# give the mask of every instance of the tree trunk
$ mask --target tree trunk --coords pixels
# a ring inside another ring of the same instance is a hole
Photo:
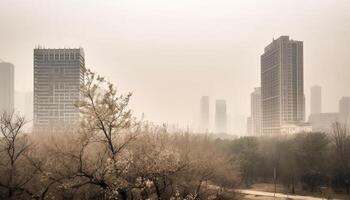
[[[120,193],[120,198],[123,200],[127,200],[128,198],[128,196],[127,191],[120,189],[118,191],[119,195]]]

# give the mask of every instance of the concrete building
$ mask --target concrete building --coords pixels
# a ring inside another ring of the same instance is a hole
[[[261,109],[261,89],[260,87],[253,90],[255,91],[251,93],[251,134],[255,136],[260,136],[261,134],[261,120],[262,116]]]
[[[311,107],[311,114],[317,114],[322,112],[322,102],[321,91],[321,87],[319,86],[313,86],[311,89],[311,97],[310,101]]]
[[[332,125],[336,122],[338,122],[342,124],[346,124],[349,129],[350,127],[350,97],[342,97],[339,101],[339,112],[325,113],[321,113],[311,114],[309,117],[309,122],[312,126],[312,131],[316,132],[320,132],[331,133],[332,131]]]
[[[227,120],[226,105],[226,101],[224,100],[216,100],[215,118],[215,132],[218,133],[226,133],[227,131]]]
[[[83,49],[50,49],[36,48],[34,51],[34,128],[38,129],[43,128],[51,128],[57,125],[63,126],[68,126],[78,122],[79,118],[79,111],[75,104],[80,99],[80,87],[83,82],[85,66],[84,54]]]
[[[341,115],[350,116],[350,97],[342,97],[339,101],[339,112]]]
[[[303,123],[283,124],[281,127],[281,134],[290,135],[300,133],[308,133],[312,132],[312,127],[310,123],[306,123],[302,122]]]
[[[342,123],[346,122],[346,118],[343,117],[343,116],[336,112],[332,112],[330,113],[325,113],[311,114],[309,117],[309,123],[311,124],[313,133],[314,132],[321,132],[330,133],[332,130],[332,124],[336,122],[338,122]]]
[[[209,132],[209,96],[202,96],[200,102],[200,132],[205,133]]]
[[[262,131],[263,135],[275,135],[281,133],[281,127],[285,124],[298,124],[305,121],[305,106],[303,78],[303,42],[289,39],[289,36],[281,36],[265,47],[263,55],[261,55],[261,91],[262,113]]]
[[[5,112],[12,112],[14,109],[14,65],[10,63],[4,62],[0,62],[0,113]]]
[[[247,126],[246,130],[247,128],[246,135],[248,136],[252,136],[253,135],[252,131],[253,133],[252,128],[253,128],[252,125],[252,117],[248,117],[247,120]]]

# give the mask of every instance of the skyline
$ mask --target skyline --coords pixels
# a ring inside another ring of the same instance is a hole
[[[113,200],[324,200],[350,200],[350,16],[350,0],[112,0],[0,0],[0,200],[94,199]]]
[[[306,113],[308,117],[310,107],[310,87],[319,84],[323,90],[324,100],[322,109],[326,112],[337,111],[337,101],[343,96],[349,96],[350,92],[347,88],[350,61],[347,55],[350,31],[347,25],[350,19],[350,15],[346,12],[350,5],[347,1],[318,1],[318,8],[311,8],[312,1],[298,1],[292,4],[284,4],[274,1],[234,3],[226,1],[214,5],[213,0],[202,3],[198,1],[184,1],[163,3],[159,1],[151,1],[147,4],[142,2],[121,2],[106,1],[98,6],[86,8],[82,6],[80,15],[74,14],[73,9],[86,2],[79,1],[72,3],[67,1],[53,2],[34,1],[30,3],[19,1],[5,1],[0,1],[0,7],[7,7],[0,15],[0,21],[3,25],[0,29],[0,59],[13,63],[16,67],[16,91],[29,92],[32,80],[32,57],[32,50],[37,45],[43,45],[49,48],[58,48],[67,45],[71,47],[82,46],[86,52],[87,62],[86,66],[108,78],[123,92],[132,91],[134,95],[131,101],[131,106],[137,115],[145,113],[147,119],[157,122],[181,123],[184,127],[187,121],[192,121],[198,109],[198,99],[205,94],[213,99],[227,99],[227,112],[233,119],[237,116],[250,116],[250,93],[253,87],[259,87],[260,62],[259,58],[265,45],[281,35],[289,35],[293,39],[304,41],[304,58]],[[60,16],[59,10],[71,3],[71,7]],[[41,12],[39,2],[48,6],[47,10]],[[115,19],[103,25],[98,24],[106,18]],[[302,8],[294,12],[292,8],[283,13],[285,7]],[[88,1],[88,5],[97,5],[97,1]],[[182,98],[174,98],[174,94],[180,94]],[[152,15],[152,10],[157,10],[157,16]],[[185,16],[177,16],[182,10]],[[26,15],[14,15],[17,11]],[[31,32],[25,32],[30,26]],[[9,18],[11,23],[5,23]],[[32,18],[27,19],[26,14]],[[68,21],[72,16],[74,20]],[[275,8],[269,8],[273,4]],[[145,19],[147,24],[143,25]],[[238,98],[235,94],[240,94]]]

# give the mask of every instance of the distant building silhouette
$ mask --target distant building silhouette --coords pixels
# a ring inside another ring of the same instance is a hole
[[[332,124],[336,122],[344,123],[347,120],[337,112],[330,112],[328,113],[321,113],[311,114],[309,117],[309,123],[311,124],[313,133],[314,132],[321,132],[330,133],[332,130]]]
[[[216,133],[226,133],[227,129],[227,118],[226,105],[226,101],[224,100],[216,100],[215,119],[215,129]]]
[[[251,93],[251,134],[255,136],[260,136],[261,134],[261,120],[262,116],[261,107],[261,89],[260,87],[253,90],[255,91]]]
[[[5,112],[12,112],[14,109],[14,70],[14,65],[10,63],[4,62],[0,62],[0,113]]]
[[[322,113],[322,99],[321,95],[322,95],[321,91],[321,87],[319,86],[313,86],[311,89],[311,97],[310,101],[311,105],[311,114],[315,114]]]
[[[247,120],[247,136],[252,136],[253,135],[252,130],[252,117],[248,117]]]
[[[341,124],[346,124],[349,129],[350,121],[350,97],[342,97],[339,101],[339,112],[321,113],[311,114],[309,117],[309,121],[312,126],[312,130],[315,132],[322,132],[331,133],[332,131],[332,124],[336,122],[343,123]]]
[[[80,99],[80,87],[83,82],[83,75],[85,68],[84,54],[83,49],[46,49],[38,48],[34,50],[34,128],[46,128],[57,124],[64,125],[70,125],[76,123],[79,118],[79,110],[74,104]]]
[[[209,132],[209,96],[202,96],[200,102],[200,132],[204,132],[205,133]]]
[[[262,115],[262,131],[264,135],[273,135],[281,133],[281,128],[285,128],[289,123],[293,128],[297,124],[299,124],[305,120],[305,107],[303,79],[303,42],[299,41],[290,40],[288,36],[281,36],[265,47],[263,55],[261,57],[261,71]]]
[[[350,97],[342,97],[339,101],[339,113],[342,115],[346,116],[350,116]]]

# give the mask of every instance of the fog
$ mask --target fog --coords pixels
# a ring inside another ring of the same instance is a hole
[[[0,59],[10,62],[15,65],[16,81],[15,87],[17,91],[27,92],[32,90],[33,80],[33,49],[37,44],[48,48],[83,47],[85,51],[86,66],[106,77],[117,85],[121,92],[132,91],[134,94],[130,104],[137,116],[144,112],[146,119],[156,122],[178,123],[180,126],[195,125],[201,95],[210,95],[211,113],[214,113],[214,99],[226,99],[231,129],[237,131],[244,131],[245,126],[241,119],[250,114],[250,94],[254,88],[260,85],[260,57],[265,46],[281,35],[289,35],[292,39],[304,41],[304,89],[306,97],[306,110],[308,115],[310,109],[309,102],[310,87],[316,84],[322,86],[323,98],[323,111],[337,111],[340,97],[350,95],[349,85],[350,63],[349,49],[350,41],[350,1],[346,0],[245,0],[240,1],[226,0],[172,0],[62,0],[58,1],[50,0],[0,0]]]

